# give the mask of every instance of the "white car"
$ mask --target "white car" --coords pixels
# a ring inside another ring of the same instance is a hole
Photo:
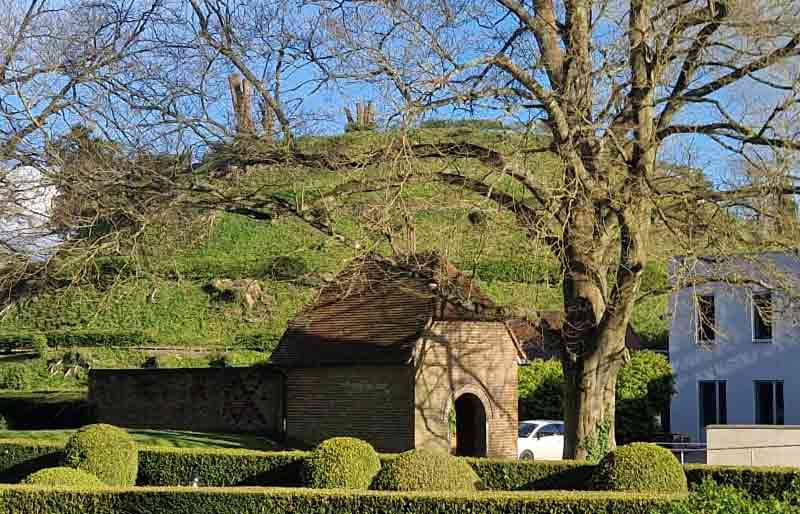
[[[522,460],[559,460],[563,458],[564,444],[564,425],[563,421],[547,420],[530,420],[520,422],[518,434],[518,457]]]

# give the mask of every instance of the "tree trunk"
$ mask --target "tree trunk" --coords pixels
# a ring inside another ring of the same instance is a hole
[[[594,335],[597,339],[594,351],[574,359],[564,359],[565,391],[564,390],[565,436],[564,459],[596,460],[616,445],[614,426],[616,387],[618,374],[627,357],[625,346],[625,330],[613,329],[609,327],[598,327]]]

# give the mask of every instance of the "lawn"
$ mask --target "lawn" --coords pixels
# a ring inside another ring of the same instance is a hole
[[[282,448],[279,444],[267,438],[251,434],[223,434],[168,430],[148,430],[130,429],[128,431],[139,445],[155,447],[202,448],[236,448],[256,450],[278,450]],[[0,435],[0,441],[7,439],[29,439],[57,443],[65,443],[70,436],[76,430],[1,430]]]

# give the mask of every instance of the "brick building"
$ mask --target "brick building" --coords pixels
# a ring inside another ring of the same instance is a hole
[[[517,423],[517,364],[525,357],[501,310],[466,277],[440,257],[424,253],[397,263],[372,254],[352,262],[337,278],[334,285],[325,286],[316,299],[291,322],[272,358],[272,363],[286,370],[286,433],[290,438],[312,444],[333,436],[348,435],[368,440],[381,452],[398,452],[419,446],[475,456],[516,457]]]

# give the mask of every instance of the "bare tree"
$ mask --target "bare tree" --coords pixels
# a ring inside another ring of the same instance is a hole
[[[464,0],[368,2],[346,1],[325,2],[328,32],[337,39],[342,57],[333,75],[342,80],[383,81],[402,112],[415,114],[442,107],[501,111],[543,131],[544,149],[555,154],[563,165],[556,182],[532,172],[525,158],[532,150],[525,144],[506,154],[471,145],[408,148],[416,157],[473,157],[491,171],[477,177],[451,169],[437,174],[438,180],[481,193],[515,215],[520,230],[546,245],[559,260],[563,273],[563,298],[566,315],[562,359],[566,380],[565,408],[567,429],[565,458],[584,458],[614,444],[614,408],[617,374],[627,358],[623,337],[639,294],[643,269],[657,249],[654,236],[669,234],[689,253],[742,249],[754,242],[740,233],[749,230],[728,216],[732,208],[762,194],[765,186],[751,183],[728,188],[681,180],[693,166],[692,151],[679,152],[690,138],[701,139],[719,155],[747,157],[800,150],[800,133],[797,129],[800,95],[800,4],[794,1],[682,0],[659,2],[648,0],[497,0],[489,2]],[[797,193],[795,178],[785,173],[768,187],[777,196]],[[524,194],[504,190],[498,176],[516,183]],[[675,154],[687,157],[668,168],[664,161]]]

